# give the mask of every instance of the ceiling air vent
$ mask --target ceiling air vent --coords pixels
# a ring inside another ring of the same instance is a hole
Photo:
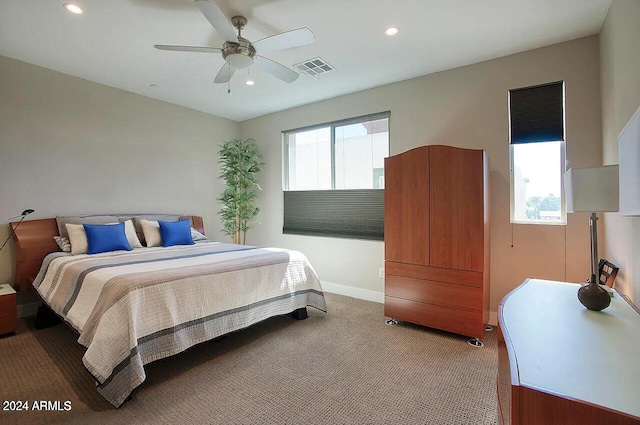
[[[295,65],[294,66],[300,71],[315,78],[319,75],[335,70],[336,69],[319,57],[307,60],[302,62]]]

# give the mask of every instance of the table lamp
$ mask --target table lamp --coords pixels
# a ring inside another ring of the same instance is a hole
[[[567,212],[591,212],[589,220],[591,244],[591,277],[589,283],[581,287],[578,292],[578,299],[587,309],[599,311],[608,307],[610,303],[610,295],[599,283],[599,263],[597,237],[597,212],[617,212],[619,207],[619,176],[618,165],[610,165],[606,166],[584,167],[571,168],[565,173],[564,178]]]
[[[15,231],[15,229],[19,226],[26,216],[36,211],[32,209],[25,209],[21,214],[21,215],[10,218],[7,220],[13,220],[19,218],[21,218],[20,219],[17,225],[12,230],[9,235],[0,248],[0,252],[2,251]]]

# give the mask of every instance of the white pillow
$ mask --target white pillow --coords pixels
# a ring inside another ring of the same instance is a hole
[[[207,237],[203,234],[196,230],[195,228],[191,227],[191,235],[193,240],[196,241],[207,240]]]
[[[143,247],[137,235],[133,221],[130,219],[125,221],[124,220],[125,226],[125,234],[131,248],[135,249]]]
[[[141,219],[140,222],[143,232],[147,247],[157,247],[162,246],[162,242],[159,224],[158,221],[156,221]]]
[[[65,226],[67,230],[69,240],[71,244],[71,254],[73,255],[86,254],[88,249],[88,243],[86,233],[83,224],[72,224],[66,223]]]

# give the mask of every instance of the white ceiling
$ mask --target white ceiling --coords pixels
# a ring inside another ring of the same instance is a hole
[[[230,16],[241,14],[250,20],[242,35],[252,41],[280,32],[306,26],[315,33],[315,44],[264,55],[289,67],[299,62],[320,56],[337,69],[317,79],[304,75],[289,85],[254,67],[250,70],[256,86],[245,86],[246,71],[238,71],[231,81],[232,94],[227,94],[227,84],[213,85],[213,79],[224,61],[218,54],[173,52],[154,49],[153,44],[221,46],[223,41],[191,0],[0,0],[0,54],[85,79],[238,121],[365,89],[598,33],[612,0],[219,0],[220,7]],[[85,10],[83,15],[72,15],[61,6],[67,1],[75,2]],[[400,27],[399,35],[393,37],[384,36],[384,30],[391,25]]]

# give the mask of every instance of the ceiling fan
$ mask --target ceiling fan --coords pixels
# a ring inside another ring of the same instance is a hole
[[[231,25],[218,4],[208,0],[196,0],[195,3],[213,27],[226,41],[221,48],[193,46],[159,45],[154,45],[156,49],[175,51],[210,53],[221,53],[226,62],[215,77],[214,83],[228,83],[235,71],[248,68],[255,64],[265,71],[285,82],[291,83],[299,77],[298,73],[279,63],[258,54],[306,45],[314,42],[314,34],[309,28],[305,27],[270,36],[259,40],[253,43],[241,36],[241,32],[248,20],[242,16],[235,16],[231,18]],[[233,27],[237,29],[237,36]]]

